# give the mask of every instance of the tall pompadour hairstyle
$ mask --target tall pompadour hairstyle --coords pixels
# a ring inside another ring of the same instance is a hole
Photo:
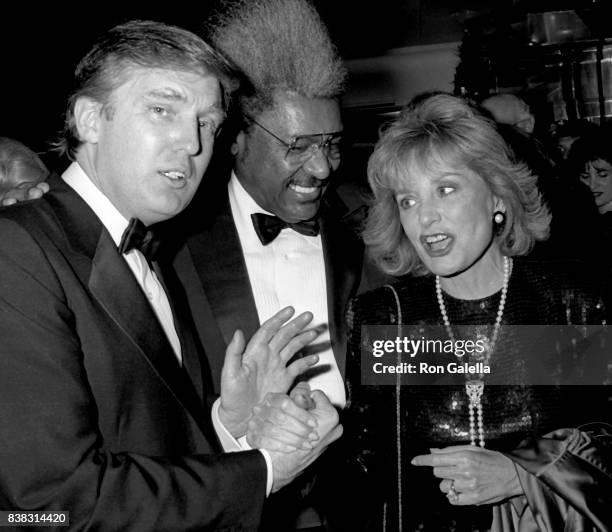
[[[273,104],[275,92],[294,92],[307,98],[336,98],[343,92],[346,75],[346,70],[330,37],[327,29],[313,5],[306,0],[226,0],[205,28],[205,33],[214,45],[236,65],[248,82],[238,96],[240,112],[255,116]]]
[[[236,74],[229,61],[195,34],[184,29],[158,22],[134,20],[114,27],[100,37],[76,67],[73,83],[73,88],[68,100],[64,129],[55,145],[56,150],[74,160],[77,150],[81,143],[74,119],[74,106],[79,97],[89,97],[101,103],[103,111],[111,118],[113,110],[112,93],[126,81],[132,68],[138,67],[168,69],[213,76],[219,79],[224,95],[224,102],[227,107],[231,95],[238,86]]]
[[[403,232],[395,195],[410,172],[435,171],[442,163],[457,167],[465,166],[480,176],[490,188],[493,194],[502,200],[506,208],[506,223],[495,237],[503,253],[510,256],[526,254],[537,240],[545,239],[549,233],[550,215],[537,188],[537,180],[524,164],[517,164],[510,150],[497,131],[493,122],[479,113],[473,106],[460,98],[444,94],[435,94],[407,107],[399,117],[383,132],[368,163],[368,178],[374,197],[363,236],[371,256],[381,269],[390,275],[421,274],[428,273],[416,251]]]

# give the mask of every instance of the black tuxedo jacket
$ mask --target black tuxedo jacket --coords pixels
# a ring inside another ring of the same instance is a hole
[[[215,389],[218,393],[224,350],[236,329],[241,329],[248,339],[260,325],[243,253],[230,207],[226,182],[211,194],[205,186],[200,189],[208,196],[194,202],[187,213],[177,221],[181,227],[174,230],[189,234],[186,244],[179,250],[174,259],[174,267],[182,284],[183,295],[187,298],[200,340],[207,354]],[[363,259],[363,245],[355,230],[363,218],[363,210],[351,213],[333,191],[328,191],[321,206],[319,218],[324,256],[328,302],[327,303],[332,347],[340,372],[344,374],[346,350],[345,309],[349,299],[354,295],[359,285]]]
[[[51,177],[51,191],[41,199],[0,210],[0,509],[69,510],[71,529],[159,531],[180,530],[256,530],[265,496],[266,464],[260,452],[217,454],[221,451],[201,396],[201,377],[196,372],[190,377],[179,365],[158,320],[133,275],[105,228],[84,201],[59,178]],[[197,354],[184,342],[185,365],[190,367]]]

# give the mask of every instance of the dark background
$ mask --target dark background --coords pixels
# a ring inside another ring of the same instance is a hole
[[[134,18],[150,18],[180,25],[197,32],[201,29],[202,22],[218,2],[201,0],[188,3],[173,2],[170,7],[118,7],[81,4],[77,11],[64,4],[53,7],[17,6],[4,13],[0,33],[0,66],[2,70],[1,92],[0,135],[17,138],[37,151],[44,151],[61,126],[64,104],[75,64],[86,52],[97,35],[115,24]],[[316,4],[326,22],[341,53],[347,59],[379,55],[389,48],[456,41],[460,41],[468,21],[480,16],[491,16],[522,20],[526,11],[590,8],[599,0],[379,0],[366,2],[357,0],[317,0]]]

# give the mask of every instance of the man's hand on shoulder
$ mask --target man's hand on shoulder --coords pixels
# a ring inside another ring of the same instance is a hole
[[[312,313],[305,312],[286,324],[295,312],[291,307],[287,307],[276,314],[261,326],[245,347],[244,337],[241,331],[236,332],[226,351],[225,361],[221,376],[221,401],[219,411],[220,420],[234,437],[244,436],[254,406],[260,404],[269,393],[287,393],[297,376],[304,372],[318,361],[318,355],[311,355],[300,358],[289,364],[289,360],[298,352],[316,338],[318,333],[312,330],[304,331],[312,319]]]
[[[19,184],[2,195],[0,195],[0,206],[6,206],[11,205],[28,200],[37,199],[41,197],[50,190],[49,185],[45,182],[26,181]]]

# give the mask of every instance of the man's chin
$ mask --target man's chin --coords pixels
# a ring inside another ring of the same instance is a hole
[[[317,204],[311,207],[304,209],[306,208],[293,209],[285,211],[285,216],[279,216],[280,218],[289,223],[294,223],[302,221],[310,220],[316,217],[318,213],[320,205],[320,202],[315,203]]]
[[[171,204],[159,205],[154,209],[147,213],[146,217],[150,222],[145,225],[150,225],[168,220],[178,215],[186,208],[187,204],[186,202],[172,202]]]

